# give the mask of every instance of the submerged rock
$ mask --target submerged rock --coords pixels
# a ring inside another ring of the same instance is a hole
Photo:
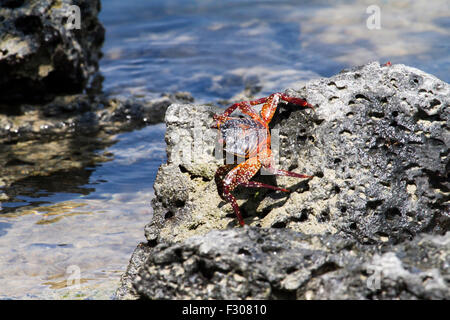
[[[100,10],[100,0],[63,0],[59,1],[41,0],[26,1],[22,0],[0,1],[0,103],[14,103],[26,101],[41,101],[46,100],[54,94],[82,92],[92,75],[97,72],[105,32],[97,16]],[[80,15],[77,17],[78,12],[74,10],[74,5],[78,7]],[[78,17],[80,29],[76,29]]]
[[[169,94],[163,94],[158,98],[141,98],[117,96],[110,96],[102,94],[88,95],[89,94],[66,95],[57,97],[50,102],[41,105],[29,104],[21,104],[14,113],[0,113],[0,143],[11,143],[15,141],[20,141],[41,138],[46,136],[53,137],[67,133],[76,133],[85,134],[89,132],[94,133],[100,131],[104,131],[110,134],[137,128],[144,125],[163,122],[166,109],[171,103],[188,103],[194,100],[190,94],[185,92],[178,92]]]
[[[0,114],[0,188],[4,188],[5,193],[14,196],[15,192],[9,188],[14,183],[33,176],[46,176],[58,172],[68,172],[89,166],[93,166],[99,162],[110,160],[110,156],[96,152],[114,143],[114,134],[162,122],[164,118],[165,111],[171,103],[192,102],[193,98],[187,93],[166,94],[156,99],[144,99],[117,97],[110,97],[102,95],[89,96],[84,94],[69,96],[61,96],[44,105],[21,105],[15,115]]]
[[[303,98],[315,106],[316,112],[281,103],[269,127],[279,130],[279,168],[315,176],[310,180],[300,180],[295,178],[258,175],[255,180],[292,189],[292,193],[286,194],[269,190],[238,188],[234,191],[246,223],[252,227],[288,229],[305,234],[314,235],[325,241],[324,234],[330,234],[358,245],[357,257],[336,265],[343,269],[340,278],[332,278],[325,286],[341,286],[355,275],[351,268],[375,258],[374,245],[382,245],[395,251],[403,241],[413,241],[417,234],[424,233],[443,235],[450,227],[450,187],[449,178],[450,112],[449,107],[450,85],[417,69],[401,65],[381,66],[376,62],[364,66],[344,71],[334,77],[309,81],[300,91],[286,90],[286,94]],[[172,271],[183,276],[185,266],[171,270],[171,257],[164,277],[154,266],[159,263],[155,254],[177,247],[172,243],[180,243],[175,255],[186,250],[197,256],[194,243],[218,240],[200,238],[212,230],[237,227],[237,221],[231,206],[219,197],[213,174],[222,161],[214,156],[216,132],[208,129],[213,121],[211,116],[224,110],[209,106],[174,104],[168,108],[165,119],[167,127],[166,137],[168,160],[159,169],[155,183],[154,213],[152,220],[145,228],[148,245],[154,249],[140,277],[136,278],[136,271],[129,274],[123,286],[134,282],[139,295],[151,298],[176,297],[194,297],[197,291],[200,297],[240,298],[245,296],[232,291],[217,293],[222,287],[214,281],[215,270],[221,270],[221,263],[213,261],[205,276],[208,283],[205,290],[201,281],[194,277],[192,282],[182,276],[178,282],[171,283]],[[347,294],[337,289],[334,298],[366,297],[396,298],[421,297],[431,298],[448,296],[448,293],[432,293],[430,288],[409,295],[400,290],[373,296],[356,283],[355,292]],[[277,298],[284,296],[272,293],[272,284],[262,281],[261,288],[245,285],[243,290],[251,297]],[[293,237],[299,243],[313,237],[282,230],[278,232],[264,230],[282,243]],[[289,297],[306,298],[308,281],[289,293]],[[284,276],[279,269],[274,269],[265,276],[280,279],[270,283],[281,283]],[[327,298],[332,295],[313,291],[312,297]],[[159,286],[169,286],[157,290],[148,282],[160,280]],[[399,277],[392,280],[392,286],[401,285]],[[247,237],[246,231],[236,231],[239,237]],[[412,262],[411,268],[420,268],[418,260]],[[448,245],[438,249],[448,254]],[[274,265],[283,261],[273,256]],[[247,276],[238,275],[245,284]],[[230,244],[224,244],[224,254]],[[244,265],[251,270],[256,265]],[[197,235],[197,240],[186,240]],[[254,263],[264,264],[264,259]],[[407,250],[414,250],[414,243]],[[233,237],[234,231],[227,231]],[[303,258],[298,256],[300,265]]]

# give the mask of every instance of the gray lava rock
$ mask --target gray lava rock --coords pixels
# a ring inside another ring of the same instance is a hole
[[[192,237],[183,242],[170,245],[160,244],[153,248],[148,258],[135,279],[134,288],[139,297],[154,299],[450,299],[449,253],[450,241],[450,232],[443,236],[419,236],[413,241],[379,250],[374,246],[358,244],[355,240],[344,239],[334,235],[307,235],[284,229],[263,229],[255,227],[220,231],[213,231],[203,236]]]
[[[289,188],[294,192],[287,195],[259,189],[238,188],[235,193],[247,224],[262,227],[287,228],[306,233],[341,232],[363,243],[394,243],[412,238],[419,232],[442,234],[450,228],[450,184],[449,179],[450,111],[449,107],[450,85],[417,69],[401,65],[382,67],[377,62],[346,71],[330,78],[310,81],[298,92],[287,90],[288,95],[305,98],[316,107],[316,112],[282,104],[271,123],[272,130],[278,129],[279,141],[279,168],[316,176],[311,181],[287,177],[260,176],[255,179]],[[214,155],[216,133],[210,128],[213,113],[224,111],[214,107],[191,105],[172,105],[166,112],[167,131],[166,136],[168,160],[159,170],[155,184],[154,217],[145,230],[148,241],[165,242],[180,241],[194,235],[204,234],[213,229],[223,229],[237,222],[230,204],[225,203],[218,195],[213,176],[220,162]]]
[[[255,180],[292,189],[290,194],[258,189],[237,188],[234,192],[249,229],[234,229],[238,224],[231,206],[219,197],[213,174],[223,162],[215,156],[217,132],[208,128],[213,123],[212,114],[224,112],[216,107],[187,104],[170,106],[166,113],[166,137],[168,160],[159,169],[155,183],[154,213],[151,222],[144,228],[150,251],[146,264],[128,276],[125,286],[134,285],[134,294],[149,298],[220,298],[376,299],[449,298],[449,277],[450,181],[449,177],[450,113],[450,85],[417,69],[402,65],[382,66],[377,63],[370,64],[344,71],[333,77],[310,81],[299,91],[288,89],[287,94],[305,99],[315,106],[316,112],[281,103],[271,123],[273,148],[276,144],[275,135],[279,136],[278,168],[315,176],[310,180],[262,175],[256,175]],[[375,274],[384,272],[382,279]]]
[[[148,258],[150,254],[151,248],[145,243],[140,243],[136,248],[133,253],[126,271],[121,278],[121,285],[116,291],[114,295],[113,299],[129,300],[138,298],[138,294],[135,291],[132,285],[133,281],[137,274]]]
[[[48,98],[48,94],[74,93],[81,92],[86,85],[91,75],[97,72],[105,32],[97,17],[100,7],[100,1],[76,0],[63,0],[59,1],[43,0],[26,1],[22,0],[2,0],[0,6],[0,102],[7,103],[29,101],[41,101]],[[71,10],[73,5],[80,7],[80,29],[73,28],[75,20],[75,11]]]

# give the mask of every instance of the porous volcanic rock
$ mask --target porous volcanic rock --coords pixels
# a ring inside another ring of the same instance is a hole
[[[385,67],[372,63],[361,67],[343,71],[334,77],[310,81],[300,91],[286,90],[287,94],[304,98],[315,106],[316,112],[281,103],[271,123],[272,130],[279,130],[279,168],[315,176],[310,180],[262,175],[254,179],[292,189],[290,194],[258,189],[238,188],[235,193],[247,224],[262,227],[288,228],[306,233],[342,232],[363,243],[396,242],[412,238],[419,232],[442,234],[450,227],[449,205],[450,195],[449,169],[450,121],[450,85],[417,69],[401,65]],[[232,208],[219,197],[213,175],[220,163],[214,152],[216,133],[210,127],[213,113],[222,112],[217,107],[173,104],[166,112],[168,162],[159,169],[154,187],[156,196],[153,202],[154,214],[152,221],[145,229],[147,239],[154,242],[179,241],[194,235],[204,234],[212,229],[223,229],[237,224]]]
[[[337,253],[342,261],[325,264],[340,275],[308,288],[315,277],[303,276],[297,289],[289,289],[286,297],[305,298],[448,298],[448,275],[437,275],[432,285],[423,290],[427,279],[413,276],[406,286],[416,286],[413,291],[404,291],[402,281],[429,259],[434,261],[424,271],[443,263],[442,271],[448,269],[448,234],[441,238],[450,228],[450,182],[449,178],[450,112],[450,85],[418,69],[402,65],[382,66],[375,62],[341,72],[335,76],[310,81],[297,91],[288,88],[286,94],[306,99],[315,107],[314,111],[281,102],[271,123],[273,148],[278,135],[278,166],[283,169],[315,176],[310,180],[259,174],[253,179],[292,190],[289,194],[268,190],[237,187],[234,193],[249,229],[281,229],[277,231],[227,231],[222,234],[228,240],[220,254],[234,247],[232,237],[252,243],[251,233],[265,233],[283,245],[290,239],[299,245],[316,237],[323,244],[328,241],[350,241],[357,250],[352,253],[355,257],[342,257],[342,250]],[[131,296],[142,296],[152,298],[177,297],[228,298],[283,298],[286,293],[281,284],[288,271],[283,269],[283,260],[273,256],[273,265],[280,264],[280,268],[273,268],[257,286],[246,283],[241,292],[235,287],[250,276],[242,271],[248,267],[249,272],[268,262],[266,258],[238,269],[234,289],[218,292],[225,287],[215,282],[215,271],[227,273],[218,260],[190,264],[206,271],[206,288],[196,276],[191,282],[183,275],[192,272],[184,269],[185,256],[204,256],[201,243],[219,241],[219,236],[214,233],[202,238],[212,230],[233,229],[239,225],[231,206],[219,197],[213,175],[223,160],[215,156],[217,132],[209,128],[213,122],[212,115],[224,111],[216,107],[187,104],[172,104],[166,112],[167,163],[160,167],[154,184],[153,218],[144,229],[150,251],[148,260],[138,277],[139,268],[133,268],[123,284],[132,287]],[[356,280],[361,273],[352,269],[370,262],[377,266],[392,262],[397,267],[386,290],[379,292],[368,292],[365,284]],[[441,244],[432,258],[416,251],[422,257],[411,261],[410,267],[401,267],[406,261],[399,251],[413,252],[424,238]],[[167,250],[175,253],[174,261],[167,258],[167,270],[158,264]],[[325,260],[338,251],[325,249],[328,253],[317,259]],[[306,256],[296,259],[298,264],[307,269]],[[166,280],[166,287],[157,290],[148,281],[157,281],[160,287]],[[328,267],[318,267],[322,282]],[[172,272],[180,276],[176,282],[171,282]],[[349,285],[356,286],[347,292],[342,291]],[[170,268],[180,260],[183,266]],[[216,281],[228,281],[227,275]],[[318,290],[319,286],[330,289]]]
[[[154,248],[135,279],[134,289],[140,297],[154,299],[418,299],[450,299],[449,273],[450,259],[449,249],[450,243],[450,232],[443,236],[420,235],[411,241],[385,248],[379,249],[372,245],[362,245],[353,240],[344,239],[334,235],[307,235],[284,229],[266,229],[255,227],[246,227],[242,229],[212,231],[204,236],[191,237],[183,242],[170,245],[160,244]]]
[[[89,79],[98,69],[98,61],[101,56],[101,49],[104,39],[104,29],[97,17],[100,7],[100,0],[32,0],[28,1],[20,0],[1,0],[0,8],[0,103],[18,103],[26,101],[38,102],[49,99],[53,94],[66,94],[81,92],[85,87]],[[80,29],[76,29],[76,11],[72,10],[76,5],[80,10]]]

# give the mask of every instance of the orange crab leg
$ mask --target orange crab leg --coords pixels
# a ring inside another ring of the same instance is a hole
[[[245,184],[249,182],[252,177],[256,174],[261,167],[261,164],[256,157],[253,157],[240,164],[231,170],[225,177],[223,181],[223,197],[226,201],[230,202],[241,226],[244,226],[245,224],[235,197],[231,193],[238,185]]]
[[[214,128],[220,128],[220,125],[230,118],[230,114],[237,108],[243,113],[249,116],[256,121],[265,124],[261,119],[261,118],[257,112],[255,112],[251,106],[253,101],[244,101],[242,102],[236,103],[231,106],[225,110],[225,112],[220,115],[214,115],[213,118],[216,122],[217,123],[211,127]]]
[[[310,108],[314,111],[315,111],[314,107],[304,99],[294,97],[290,97],[282,93],[280,93],[280,98],[285,101],[290,103],[304,107],[306,107]]]
[[[227,108],[223,114],[221,115],[225,116],[229,116],[236,108],[238,108],[244,113],[249,109],[250,109],[252,114],[256,114],[253,109],[249,108],[250,107],[254,105],[258,105],[264,103],[268,102],[266,101],[271,97],[265,97],[255,100],[248,101],[244,101],[237,103],[236,103]]]
[[[275,175],[282,176],[288,176],[300,178],[313,178],[313,176],[305,175],[301,174],[276,168],[273,164],[272,151],[268,148],[266,148],[258,154],[258,158],[264,168],[271,173]]]
[[[312,178],[315,176],[312,176],[300,174],[293,172],[275,168],[273,167],[265,167],[268,171],[275,175],[282,176],[288,176],[300,178]]]
[[[288,96],[283,93],[275,93],[265,99],[267,99],[261,110],[261,116],[263,120],[267,123],[269,123],[274,115],[280,100],[280,99],[293,104],[304,107],[308,107],[314,110],[313,106],[306,101],[302,99]]]
[[[240,210],[235,197],[230,193],[227,191],[225,194],[225,186],[224,189],[224,197],[226,201],[230,202],[236,215],[240,225],[244,227],[245,223],[240,212]]]
[[[223,179],[226,174],[234,167],[234,164],[225,164],[227,165],[220,166],[217,170],[215,174],[215,180],[219,195],[224,201],[225,199],[223,195]]]
[[[261,164],[256,157],[249,159],[243,163],[240,164],[236,167],[230,171],[228,173],[223,181],[223,186],[221,191],[221,197],[228,202],[230,202],[239,222],[242,227],[245,223],[240,212],[240,210],[235,197],[230,193],[239,185],[246,187],[266,188],[286,192],[290,192],[289,190],[266,184],[255,181],[250,181],[251,178],[257,173],[261,166]],[[224,173],[228,168],[224,166],[217,171],[220,171],[219,175]]]
[[[261,110],[261,116],[263,120],[267,123],[269,123],[275,113],[280,100],[280,95],[279,93],[275,93],[270,96],[267,101],[263,106]]]
[[[232,105],[225,110],[223,114],[219,115],[214,115],[214,120],[216,120],[216,125],[212,127],[220,128],[220,124],[226,121],[234,110],[238,108],[241,112],[248,115],[255,120],[260,122],[266,125],[270,122],[274,114],[279,103],[280,99],[290,103],[305,107],[309,107],[315,111],[313,106],[306,101],[300,98],[286,96],[284,93],[275,93],[267,97],[265,97],[255,100],[239,102]],[[257,105],[265,103],[262,108],[261,116],[252,109],[251,106]]]

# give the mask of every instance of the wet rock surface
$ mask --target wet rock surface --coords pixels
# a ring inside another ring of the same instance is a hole
[[[39,1],[7,0],[0,2],[0,103],[8,104],[24,102],[24,98],[30,102],[37,102],[48,101],[56,94],[69,94],[81,92],[87,84],[91,76],[97,72],[105,31],[97,17],[100,7],[100,1],[74,0],[53,1],[49,0]],[[77,12],[73,10],[76,5],[79,9],[79,29],[75,28],[77,21],[76,16]]]
[[[288,195],[273,191],[239,188],[234,192],[247,224],[254,228],[281,229],[277,231],[250,231],[278,237],[280,245],[290,241],[301,243],[316,236],[323,242],[329,234],[357,245],[356,257],[337,264],[340,277],[330,278],[320,292],[318,283],[308,290],[309,280],[285,296],[292,298],[421,298],[441,298],[449,295],[440,289],[436,291],[429,286],[411,293],[396,289],[404,278],[394,277],[391,288],[378,294],[368,293],[367,288],[355,282],[357,272],[352,269],[382,254],[373,248],[382,246],[390,251],[405,250],[412,258],[416,240],[426,236],[416,235],[426,233],[438,243],[450,226],[449,146],[450,142],[449,97],[450,85],[417,69],[401,65],[381,66],[376,62],[344,71],[334,77],[309,81],[300,91],[286,90],[289,95],[304,98],[315,106],[316,112],[281,103],[270,127],[279,131],[279,168],[315,176],[312,180],[256,175],[255,180],[292,189]],[[172,259],[167,264],[167,270],[158,265],[157,257],[177,246],[182,262],[184,249],[192,253],[194,261],[197,254],[194,243],[212,241],[201,237],[216,229],[229,229],[238,226],[232,207],[219,198],[213,174],[221,163],[214,155],[216,132],[208,129],[212,122],[212,114],[224,111],[210,106],[176,105],[169,106],[165,119],[167,127],[166,137],[168,160],[159,170],[154,187],[156,197],[153,201],[154,216],[145,229],[148,245],[154,250],[139,277],[128,276],[127,285],[134,283],[139,295],[152,298],[196,297],[241,298],[278,298],[287,292],[271,293],[282,288],[283,272],[278,269],[265,273],[271,280],[260,283],[265,289],[247,283],[241,293],[219,290],[221,281],[228,281],[226,276],[214,282],[216,270],[222,270],[217,259],[208,262],[205,288],[201,280],[170,282]],[[224,232],[224,248],[233,247],[233,237],[249,238],[248,231]],[[247,265],[250,270],[259,268],[268,261],[263,259]],[[183,278],[189,267],[181,263],[175,272]],[[437,250],[447,257],[449,250],[448,241]],[[354,291],[336,290],[340,286],[345,289],[350,282],[355,285]],[[431,257],[433,265],[438,265],[442,258],[438,255]],[[411,262],[411,268],[419,268],[419,259]],[[160,289],[153,291],[152,281],[158,282]],[[388,255],[385,259],[400,259],[404,258]],[[284,260],[273,257],[281,266]],[[245,284],[247,276],[238,275]],[[306,259],[301,255],[296,263]],[[197,255],[204,256],[200,248]],[[324,252],[324,259],[330,255]],[[448,275],[445,284],[448,289]]]
[[[121,288],[117,289],[114,295],[114,299],[121,299],[125,300],[137,299],[138,295],[133,286],[133,282],[137,274],[148,258],[152,249],[145,243],[140,243],[136,248],[133,253],[128,266],[125,272],[121,278]]]
[[[194,101],[192,96],[184,91],[170,94],[163,94],[158,98],[144,98],[117,96],[110,96],[103,94],[87,95],[89,94],[66,95],[57,97],[48,103],[40,105],[32,104],[21,104],[14,113],[0,113],[0,143],[9,143],[45,137],[50,137],[67,133],[82,133],[104,131],[111,134],[132,129],[141,126],[163,122],[166,108],[173,103],[185,103]]]
[[[16,114],[0,114],[0,187],[2,191],[3,201],[13,197],[30,178],[38,176],[42,177],[63,172],[72,176],[75,184],[78,176],[77,171],[88,166],[94,166],[98,163],[110,160],[112,155],[98,152],[115,143],[114,135],[121,132],[137,129],[146,125],[163,122],[165,111],[171,103],[192,102],[193,98],[187,93],[181,93],[165,94],[155,99],[143,99],[82,94],[69,96],[61,96],[44,105],[31,105],[23,104],[19,106]],[[84,177],[80,180],[85,182],[88,177]]]

